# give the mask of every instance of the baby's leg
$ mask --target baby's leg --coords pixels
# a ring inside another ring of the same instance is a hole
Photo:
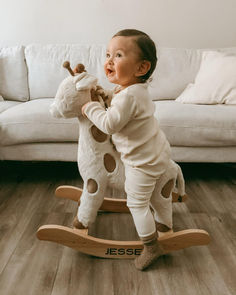
[[[156,184],[156,179],[151,177],[150,177],[141,171],[137,169],[127,166],[129,167],[125,167],[125,174],[126,178],[125,183],[125,189],[127,196],[127,205],[129,208],[131,213],[134,220],[135,226],[139,236],[143,238],[148,236],[152,234],[156,231],[154,219],[150,209],[150,199]]]
[[[156,183],[156,179],[149,176],[138,170],[132,168],[126,169],[126,179],[125,188],[127,195],[127,205],[129,208],[133,218],[138,234],[144,245],[144,249],[139,257],[135,259],[135,265],[137,269],[143,270],[146,268],[163,253],[163,251],[159,244],[157,239],[156,228],[155,222],[152,214],[150,208],[150,198]]]
[[[140,238],[144,238],[149,236],[156,232],[156,227],[152,212],[151,212],[149,204],[150,196],[148,196],[132,195],[127,193],[127,205],[129,208],[132,215],[137,232]]]
[[[176,169],[171,165],[161,177],[157,180],[155,188],[150,201],[154,214],[154,218],[156,223],[157,229],[160,232],[165,232],[171,229],[172,229],[173,225],[172,216],[172,192],[175,186],[176,180]]]

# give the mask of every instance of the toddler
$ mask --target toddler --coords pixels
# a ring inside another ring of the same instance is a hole
[[[89,102],[83,106],[82,111],[102,132],[112,135],[113,142],[120,153],[125,169],[125,190],[127,194],[127,203],[133,218],[138,234],[144,245],[141,255],[135,259],[135,267],[141,270],[146,268],[164,252],[157,240],[157,231],[167,231],[172,228],[172,205],[171,194],[175,184],[176,166],[170,157],[170,146],[164,134],[160,129],[154,115],[155,106],[151,100],[147,88],[147,82],[155,69],[157,61],[155,44],[147,34],[137,30],[127,29],[119,32],[113,37],[108,45],[104,67],[107,78],[110,82],[118,85],[115,89],[110,107],[105,110],[99,102]]]

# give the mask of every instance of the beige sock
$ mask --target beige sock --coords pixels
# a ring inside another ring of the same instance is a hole
[[[147,237],[141,239],[144,245],[144,248],[140,256],[138,256],[135,260],[135,265],[137,269],[142,270],[146,269],[149,266],[160,256],[164,254],[163,250],[159,243],[157,239],[157,234],[155,233]]]

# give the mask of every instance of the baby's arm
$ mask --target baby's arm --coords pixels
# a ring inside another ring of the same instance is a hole
[[[113,134],[120,131],[130,120],[134,117],[136,108],[135,104],[134,97],[125,93],[120,94],[113,98],[111,105],[107,110],[104,110],[100,103],[96,102],[91,102],[86,104],[83,108],[83,112],[93,123],[93,124],[103,132],[107,134]]]

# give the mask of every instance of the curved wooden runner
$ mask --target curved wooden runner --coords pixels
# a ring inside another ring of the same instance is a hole
[[[87,230],[72,229],[64,226],[54,225],[47,225],[39,227],[37,234],[38,239],[58,243],[74,249],[83,253],[99,257],[106,258],[127,259],[134,258],[138,255],[140,255],[143,248],[141,241],[119,241],[102,239],[91,236],[87,234]],[[158,238],[158,239],[164,250],[165,254],[174,251],[194,246],[207,245],[210,241],[209,235],[206,231],[197,229],[187,229],[189,230],[184,230],[174,233],[167,233]]]
[[[38,228],[37,235],[38,239],[58,243],[86,254],[104,258],[114,258],[118,259],[120,258],[125,259],[134,258],[141,253],[143,246],[141,241],[121,241],[101,239],[88,235],[88,230],[80,230],[58,225],[45,225]],[[210,241],[209,235],[206,231],[197,229],[189,229],[176,232],[169,232],[161,234],[158,239],[164,250],[164,253],[168,253],[174,251],[194,246],[207,245]],[[100,210],[111,212],[130,212],[126,204],[126,199],[104,198],[103,204],[101,205]],[[57,197],[69,199],[78,202],[82,194],[82,189],[72,186],[68,186],[64,185],[57,188],[55,193]],[[179,202],[186,201],[187,195],[180,197],[177,193],[172,193],[173,202]]]

